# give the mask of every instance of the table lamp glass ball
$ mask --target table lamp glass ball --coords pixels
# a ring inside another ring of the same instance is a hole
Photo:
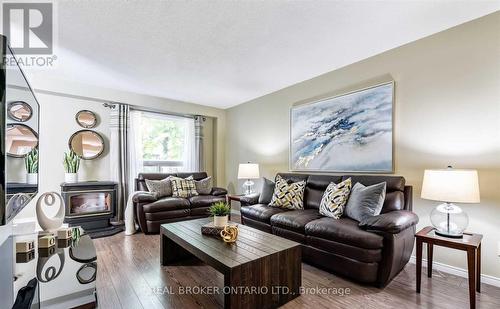
[[[431,170],[425,170],[421,196],[424,199],[444,202],[433,209],[430,215],[431,222],[435,229],[435,233],[441,236],[459,238],[463,237],[463,232],[467,227],[469,222],[469,218],[463,209],[454,203],[480,203],[480,198],[478,178],[478,174],[476,170],[453,169],[450,165],[447,169]]]

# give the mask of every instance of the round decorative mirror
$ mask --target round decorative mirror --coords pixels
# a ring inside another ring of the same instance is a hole
[[[15,101],[9,103],[7,109],[7,113],[9,117],[13,120],[21,122],[25,122],[27,121],[32,117],[33,111],[30,105],[27,103],[23,101]]]
[[[95,113],[91,111],[87,110],[80,110],[76,115],[76,121],[81,127],[86,128],[94,128],[97,124],[97,117]]]
[[[80,130],[72,135],[69,140],[69,148],[75,152],[79,156],[83,159],[87,160],[94,159],[98,157],[103,153],[104,149],[104,140],[102,136],[98,133],[94,131],[90,130]]]
[[[14,157],[18,157],[22,158],[32,150],[38,146],[38,135],[33,129],[26,125],[22,124],[7,124],[6,131],[6,143],[7,155]]]

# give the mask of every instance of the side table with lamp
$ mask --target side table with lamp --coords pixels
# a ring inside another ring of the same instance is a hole
[[[239,202],[241,203],[241,199],[247,197],[252,196],[256,194],[254,188],[254,183],[251,179],[258,179],[260,176],[259,169],[259,165],[255,163],[240,163],[238,170],[238,179],[246,179],[243,185],[244,193],[242,194],[226,194],[226,201],[230,206],[232,201]]]
[[[467,252],[470,308],[475,308],[476,291],[480,293],[481,259],[481,245],[482,235],[464,232],[468,225],[468,216],[461,208],[453,203],[480,203],[480,196],[477,170],[453,169],[450,165],[447,169],[425,171],[421,195],[422,199],[445,202],[435,207],[430,216],[432,225],[424,228],[416,234],[416,285],[417,293],[420,293],[421,280],[422,250],[423,243],[427,243],[427,258],[428,278],[432,277],[433,246],[435,245],[460,250]]]

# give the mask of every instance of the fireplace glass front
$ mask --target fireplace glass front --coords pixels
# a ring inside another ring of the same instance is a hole
[[[104,213],[110,213],[112,210],[112,192],[100,191],[102,192],[72,192],[69,198],[69,216],[77,216],[89,214]]]

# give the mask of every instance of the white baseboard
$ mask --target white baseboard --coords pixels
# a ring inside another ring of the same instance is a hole
[[[437,262],[433,262],[433,268],[442,272],[454,275],[465,278],[468,278],[468,271],[464,269],[457,267]],[[481,283],[483,283],[498,287],[500,287],[500,278],[488,275],[482,274],[481,277]],[[410,263],[416,264],[416,257],[411,255],[410,259]],[[427,259],[422,259],[422,263],[423,267],[427,267]]]

